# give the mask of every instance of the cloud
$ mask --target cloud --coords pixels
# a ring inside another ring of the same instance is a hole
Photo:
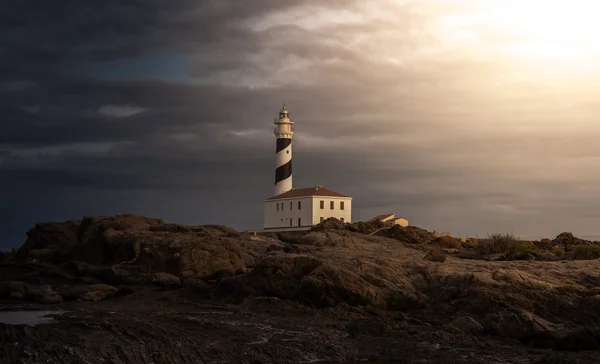
[[[146,109],[130,105],[125,105],[121,106],[117,105],[104,105],[98,109],[98,113],[104,115],[111,117],[122,118],[126,118],[140,113],[146,110]]]
[[[136,212],[173,221],[226,223],[240,229],[261,226],[262,200],[272,192],[274,157],[273,119],[284,100],[297,124],[294,142],[294,184],[299,187],[320,184],[355,197],[355,218],[367,218],[383,211],[394,211],[416,225],[472,235],[504,230],[526,235],[551,235],[567,229],[584,234],[596,234],[592,217],[597,206],[590,197],[598,193],[596,116],[600,110],[596,98],[599,73],[567,66],[557,61],[540,62],[508,51],[505,46],[522,42],[522,35],[488,26],[476,18],[478,1],[327,1],[182,1],[166,5],[161,1],[57,1],[51,5],[9,0],[0,12],[0,114],[0,198],[14,213],[0,222],[0,236],[19,236],[37,221],[77,218],[83,215]],[[30,17],[32,7],[39,16]]]

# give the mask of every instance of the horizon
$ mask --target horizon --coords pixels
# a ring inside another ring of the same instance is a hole
[[[318,184],[353,197],[353,222],[388,212],[407,218],[410,225],[472,237],[509,231],[525,239],[553,238],[564,231],[589,240],[600,240],[597,224],[599,205],[594,199],[600,192],[598,129],[600,78],[599,25],[593,15],[600,5],[590,1],[509,0],[493,3],[482,0],[393,0],[320,3],[314,0],[240,2],[227,0],[217,2],[184,0],[170,5],[156,0],[143,2],[67,1],[39,4],[31,0],[10,0],[0,12],[2,41],[0,49],[0,193],[0,249],[11,249],[37,223],[132,213],[192,225],[220,223],[240,231],[262,227],[263,201],[273,189],[275,143],[272,121],[285,101],[295,123],[293,179],[298,188]]]

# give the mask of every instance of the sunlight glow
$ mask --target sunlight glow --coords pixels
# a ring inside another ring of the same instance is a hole
[[[568,59],[592,56],[596,57],[600,56],[600,23],[597,18],[600,10],[600,2],[593,0],[574,0],[570,1],[558,0],[482,0],[476,10],[476,17],[479,23],[496,29],[498,33],[513,41],[506,49],[514,53],[541,58],[556,59]]]

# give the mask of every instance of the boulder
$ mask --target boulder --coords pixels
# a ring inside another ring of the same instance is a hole
[[[171,274],[161,272],[153,275],[152,283],[158,286],[162,287],[166,289],[176,289],[181,287],[182,283],[178,277]]]
[[[537,258],[532,254],[524,252],[518,252],[511,254],[508,258],[508,260],[514,261],[517,260],[526,260],[531,261],[529,260],[534,260]]]
[[[560,234],[555,238],[551,241],[553,245],[563,249],[565,252],[569,252],[573,250],[576,246],[583,245],[590,245],[591,242],[580,238],[574,237],[572,233],[568,232],[564,232]]]
[[[81,286],[72,286],[56,287],[57,290],[62,296],[65,300],[75,300],[94,301],[98,301],[106,299],[115,296],[119,289],[105,284],[93,284],[95,285]]]
[[[194,279],[190,279],[184,281],[182,285],[184,293],[192,295],[198,294],[199,295],[204,295],[210,292],[212,288],[212,286],[206,282],[202,280]]]
[[[104,284],[99,284],[97,285],[93,285],[86,287],[86,292],[79,296],[80,299],[84,301],[100,301],[112,297],[116,294],[118,290],[114,287]]]
[[[25,283],[17,281],[6,281],[4,282],[0,282],[0,298],[9,299],[13,299],[22,300],[26,299],[27,295],[27,286]]]
[[[33,301],[41,303],[57,303],[62,302],[62,297],[49,286],[37,286],[29,285],[23,282],[17,281],[6,281],[4,282],[0,282],[0,298]]]
[[[54,263],[61,263],[70,259],[74,248],[77,243],[80,221],[68,221],[63,223],[39,223],[27,232],[27,241],[18,249],[17,257],[21,259],[38,259],[34,256],[30,256],[30,251],[37,250],[43,250],[43,253],[40,252],[34,253],[40,255],[49,262]]]
[[[441,250],[435,248],[431,250],[423,257],[423,260],[431,261],[436,262],[445,262],[446,258],[446,254]]]

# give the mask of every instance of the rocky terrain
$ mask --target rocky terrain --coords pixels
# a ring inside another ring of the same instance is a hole
[[[304,233],[244,234],[222,226],[183,226],[140,216],[124,215],[111,217],[86,217],[79,221],[38,224],[29,231],[27,242],[10,254],[0,255],[0,363],[360,363],[600,363],[600,245],[565,233],[551,240],[524,242],[507,235],[495,235],[485,239],[460,239],[439,236],[415,227],[386,228],[365,223],[345,224],[331,219]],[[17,322],[22,317],[35,317],[38,310],[51,311],[43,323]]]

